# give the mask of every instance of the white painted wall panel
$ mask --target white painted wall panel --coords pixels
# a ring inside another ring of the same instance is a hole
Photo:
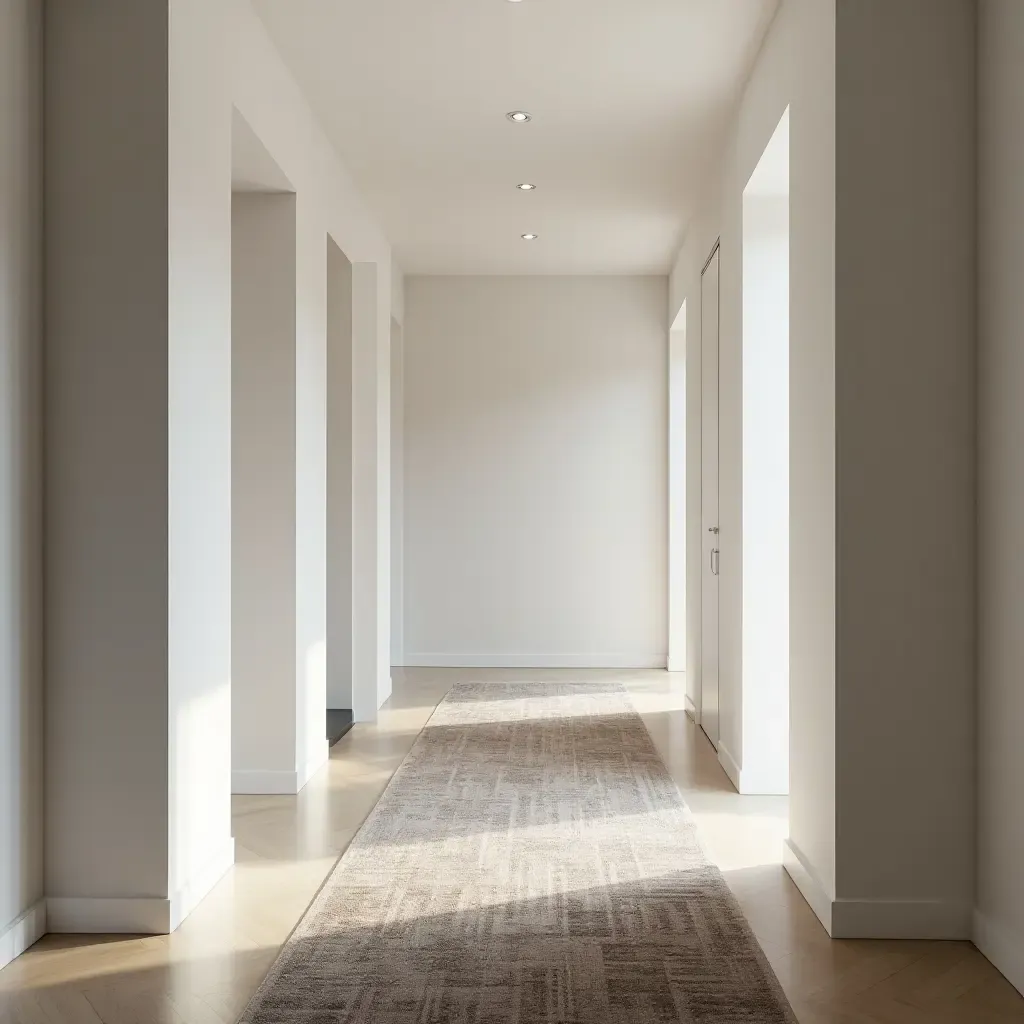
[[[410,664],[664,665],[667,651],[667,292],[664,278],[410,277],[406,279],[405,360],[405,591],[406,659]]]

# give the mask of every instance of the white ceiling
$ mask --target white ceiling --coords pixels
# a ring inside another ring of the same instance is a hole
[[[778,0],[253,0],[257,9],[393,245],[399,261],[407,273],[665,273]],[[529,124],[511,124],[504,114],[522,108],[534,114]],[[523,181],[537,184],[535,192],[519,192],[514,185]],[[540,235],[533,243],[520,240],[524,231]]]

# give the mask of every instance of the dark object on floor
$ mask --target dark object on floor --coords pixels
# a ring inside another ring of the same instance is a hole
[[[353,727],[353,711],[346,709],[327,709],[326,716],[327,738],[330,746],[332,746]]]

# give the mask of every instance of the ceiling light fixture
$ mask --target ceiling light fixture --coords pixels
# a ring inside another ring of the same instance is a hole
[[[526,191],[535,190],[537,186],[533,184],[529,183],[521,183],[516,186],[518,190]]]
[[[528,241],[536,240],[538,237],[538,235],[534,233],[526,233],[521,235],[521,239]]]
[[[525,111],[518,110],[509,112],[505,115],[509,120],[518,123],[524,123],[529,121],[532,119],[532,115]]]

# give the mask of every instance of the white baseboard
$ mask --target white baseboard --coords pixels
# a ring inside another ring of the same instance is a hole
[[[730,774],[740,794],[754,796],[786,796],[789,792],[789,783],[788,772],[780,772],[776,768],[760,766],[756,764],[750,765],[745,765],[741,768],[737,768],[737,774],[735,778]]]
[[[831,898],[813,869],[790,838],[784,842],[783,866],[830,936],[835,939],[963,940],[971,938],[971,909],[969,905],[950,901],[930,900],[904,900]]]
[[[1003,924],[975,910],[972,923],[972,940],[977,947],[1022,995],[1024,995],[1024,936],[1008,928]]]
[[[228,837],[214,855],[174,896],[171,901],[170,918],[170,930],[175,930],[181,923],[198,905],[233,866],[235,855],[235,843],[233,837]]]
[[[718,760],[738,793],[743,795],[762,796],[788,795],[788,778],[780,779],[777,772],[759,771],[757,766],[742,768],[720,739],[718,747]],[[688,705],[693,703],[687,698]]]
[[[893,900],[847,899],[839,898],[833,902],[831,936],[836,939],[959,940],[971,939],[972,930],[972,910],[969,904],[935,900]]]
[[[830,896],[801,852],[791,839],[785,839],[783,850],[783,866],[812,910],[821,922],[827,933],[832,934],[832,912],[833,902]]]
[[[207,864],[170,899],[150,897],[128,898],[99,898],[51,897],[46,900],[46,929],[53,933],[118,934],[168,934],[177,928],[184,919],[208,894],[234,863],[234,839],[228,838]]]
[[[329,743],[324,737],[321,747],[318,743],[314,756],[299,771],[279,770],[250,770],[236,769],[232,771],[231,793],[237,795],[295,795],[304,787],[309,780],[329,759]]]
[[[0,933],[0,970],[27,950],[47,932],[47,913],[46,900],[42,898]]]
[[[405,665],[409,667],[550,669],[563,668],[594,669],[666,669],[667,657],[663,654],[587,655],[542,654],[522,655],[470,655],[411,653],[406,655]]]
[[[245,795],[295,795],[299,790],[299,773],[295,771],[278,770],[232,770],[232,794]]]
[[[685,673],[686,667],[685,657],[680,659],[670,655],[667,659],[666,664],[667,671],[675,673]]]
[[[163,898],[99,898],[49,897],[47,901],[47,926],[50,933],[123,934],[168,934],[171,930],[171,900]]]
[[[696,724],[700,725],[700,720],[699,711],[690,695],[686,693],[685,698],[685,712],[690,719]]]
[[[742,776],[741,769],[720,739],[718,749],[718,758],[721,765],[738,793],[742,793]]]

